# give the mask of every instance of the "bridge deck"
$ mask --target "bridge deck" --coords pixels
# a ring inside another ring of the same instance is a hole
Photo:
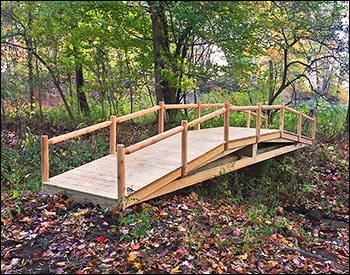
[[[181,133],[158,142],[134,153],[126,156],[126,191],[127,195],[142,188],[180,168],[181,168]],[[49,190],[70,190],[107,198],[114,199],[118,198],[117,189],[117,159],[116,155],[109,155],[96,160],[51,178],[49,182],[44,182],[44,189]],[[188,161],[189,163],[208,153],[211,150],[223,144],[223,127],[216,128],[188,131]],[[231,146],[238,147],[252,142],[248,139],[256,136],[255,128],[248,128],[230,127],[230,142],[243,141],[243,143]],[[274,134],[280,134],[279,130],[261,129],[261,135]],[[272,135],[272,139],[277,138]]]
[[[165,104],[161,101],[159,105],[130,114],[119,117],[112,116],[110,120],[49,139],[44,134],[41,138],[42,150],[42,188],[44,192],[53,193],[60,191],[64,191],[74,199],[80,201],[91,201],[107,207],[113,207],[119,205],[119,198],[124,201],[123,208],[155,197],[163,195],[214,177],[240,169],[253,164],[300,148],[315,141],[316,129],[316,119],[283,105],[232,106],[228,103],[208,104]],[[106,127],[110,127],[110,155],[101,158],[56,176],[49,178],[49,146]],[[153,112],[158,112],[158,134],[148,139],[125,148],[119,144],[116,151],[116,128],[118,124],[128,120],[143,116]],[[197,119],[190,121],[182,121],[182,125],[164,132],[164,125],[165,109],[184,109],[195,108]],[[246,127],[230,127],[230,112],[246,112],[247,116]],[[268,115],[262,115],[265,110],[277,110],[279,114],[279,129],[268,129]],[[297,119],[296,132],[287,132],[284,128],[284,112],[288,112]],[[211,128],[199,130],[201,123],[222,116],[224,127]],[[202,116],[201,113],[202,108],[222,108]],[[255,116],[255,128],[250,128],[251,116]],[[265,123],[265,129],[261,128],[263,118]],[[198,129],[189,131],[193,126]]]

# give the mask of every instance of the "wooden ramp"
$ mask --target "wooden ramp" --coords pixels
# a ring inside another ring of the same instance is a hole
[[[253,164],[279,155],[299,149],[313,142],[315,135],[315,120],[283,105],[269,106],[231,106],[227,104],[206,104],[166,105],[162,103],[157,106],[118,118],[114,117],[109,121],[98,124],[61,136],[48,139],[47,135],[42,137],[42,153],[43,191],[48,193],[65,192],[76,200],[81,201],[91,201],[106,207],[116,207],[119,198],[128,198],[123,200],[126,207],[197,183]],[[111,127],[110,148],[111,154],[56,176],[48,178],[48,145],[100,129],[107,126]],[[155,136],[126,148],[122,145],[115,146],[116,124],[158,110],[159,118],[159,134]],[[173,108],[197,108],[197,119],[189,122],[183,120],[182,125],[164,132],[164,110]],[[268,129],[267,123],[263,124],[265,128],[261,129],[261,119],[268,119],[262,112],[264,108],[281,110],[279,129]],[[284,115],[285,110],[291,111],[298,116],[297,133],[291,133],[283,130]],[[230,127],[230,114],[235,111],[243,111],[247,113],[247,127]],[[200,123],[222,115],[224,122],[224,127],[200,129]],[[312,121],[311,137],[302,136],[302,118]],[[201,108],[222,108],[206,115],[201,117]],[[256,128],[250,128],[251,115],[256,115]]]

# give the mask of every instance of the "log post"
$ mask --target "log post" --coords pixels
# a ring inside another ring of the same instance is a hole
[[[268,115],[266,115],[265,118],[265,129],[268,129]]]
[[[111,155],[115,155],[116,153],[116,128],[117,120],[116,116],[111,116],[110,118],[111,122],[110,129],[110,153]]]
[[[41,159],[42,177],[42,182],[48,182],[49,180],[49,159],[48,136],[46,135],[42,135],[41,138]]]
[[[282,105],[280,109],[280,115],[279,130],[281,131],[281,135],[283,134],[284,128],[284,119],[285,109],[285,105],[283,101],[282,104]]]
[[[164,101],[160,101],[159,104],[160,107],[158,115],[158,133],[160,133],[164,132],[164,124],[165,110]]]
[[[118,144],[117,147],[117,178],[118,198],[124,197],[125,195],[125,154],[124,149],[125,151],[124,144]]]
[[[312,128],[312,141],[314,145],[316,138],[316,117],[313,117],[314,121],[313,119]]]
[[[182,163],[181,170],[181,175],[182,177],[187,175],[187,156],[188,138],[188,121],[183,119],[181,124],[184,128],[182,132],[181,147],[181,165]]]
[[[300,111],[298,114],[298,120],[297,131],[298,141],[299,143],[301,139],[302,129],[302,114]]]
[[[250,128],[251,115],[251,111],[249,110],[248,109],[247,116],[247,126],[245,127]]]
[[[201,101],[198,101],[197,104],[196,117],[197,119],[201,117]],[[200,123],[196,125],[196,130],[200,130]]]
[[[262,108],[261,103],[258,103],[257,105],[258,107],[256,115],[256,143],[259,143],[260,141],[260,136],[261,122]]]
[[[224,142],[225,140],[224,150],[228,150],[229,140],[229,136],[230,118],[230,105],[227,101],[225,104],[225,108],[226,110],[224,114]]]

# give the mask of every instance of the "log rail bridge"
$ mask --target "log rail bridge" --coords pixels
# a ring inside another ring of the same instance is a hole
[[[77,201],[91,201],[105,207],[116,207],[122,200],[125,207],[145,201],[242,168],[273,157],[302,148],[315,142],[316,130],[316,119],[308,116],[284,105],[275,105],[233,106],[228,103],[208,104],[165,104],[161,101],[159,105],[119,117],[111,116],[110,120],[59,136],[50,138],[45,134],[41,138],[42,180],[42,191],[48,193],[65,192]],[[49,178],[49,146],[76,137],[101,129],[106,127],[110,127],[110,154],[71,170]],[[123,144],[117,144],[116,138],[117,124],[146,115],[152,112],[158,112],[158,134],[154,136],[125,148]],[[183,120],[180,126],[164,131],[164,123],[165,111],[169,109],[184,109],[195,108],[197,119],[190,121]],[[245,112],[247,116],[246,127],[233,127],[230,123],[230,115],[235,112]],[[263,110],[275,110],[279,115],[279,125],[276,130],[269,127],[267,115],[263,115]],[[284,125],[286,112],[290,112],[297,116],[296,132],[286,131]],[[223,117],[223,127],[201,129],[201,123],[216,117]],[[311,126],[307,129],[307,135],[302,130],[302,120],[309,121]],[[210,113],[202,116],[201,111],[208,108],[216,108]],[[251,116],[255,116],[255,128],[251,127]]]

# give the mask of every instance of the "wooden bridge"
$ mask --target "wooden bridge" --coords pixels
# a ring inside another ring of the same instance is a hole
[[[112,116],[110,120],[50,139],[45,135],[41,137],[42,163],[42,186],[43,192],[54,193],[61,191],[65,192],[77,201],[91,201],[106,207],[114,207],[121,201],[127,207],[186,187],[223,174],[228,173],[273,157],[302,148],[314,142],[316,133],[316,119],[283,105],[233,106],[227,103],[223,104],[168,104],[161,102],[157,106],[119,117]],[[50,178],[49,173],[49,146],[106,127],[110,127],[110,154],[74,169]],[[153,112],[158,112],[158,134],[154,136],[125,148],[123,144],[117,144],[116,137],[117,124],[146,115]],[[166,110],[186,108],[196,109],[196,119],[192,121],[183,120],[180,126],[164,131],[164,119]],[[230,124],[230,117],[236,112],[245,112],[247,116],[245,127],[235,127]],[[297,117],[296,131],[292,132],[286,131],[284,125],[286,112],[290,112]],[[201,129],[201,123],[216,117],[223,117],[223,127]],[[273,130],[268,124],[267,110],[275,110],[279,115],[279,125]],[[202,109],[215,108],[211,113],[202,116]],[[302,122],[309,122],[307,129],[302,129]],[[255,127],[251,129],[251,123],[253,115],[255,119]]]

